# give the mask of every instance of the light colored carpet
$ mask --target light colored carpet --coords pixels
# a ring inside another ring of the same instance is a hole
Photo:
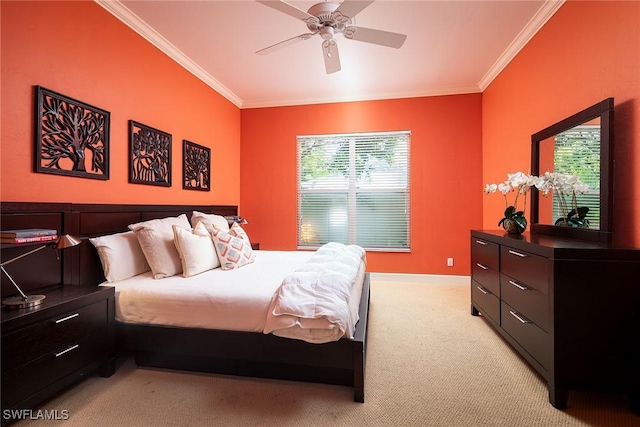
[[[115,375],[110,378],[90,377],[44,405],[41,409],[69,411],[69,419],[65,421],[21,421],[14,425],[91,426],[305,426],[567,426],[640,426],[640,418],[628,411],[626,396],[570,391],[567,411],[556,410],[549,404],[545,383],[482,318],[470,316],[470,287],[458,285],[373,282],[371,286],[371,302],[364,404],[353,403],[352,389],[347,387],[163,370],[136,368],[131,358],[123,358]]]

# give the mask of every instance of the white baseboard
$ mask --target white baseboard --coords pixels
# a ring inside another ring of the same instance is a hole
[[[442,275],[418,274],[390,273],[378,273],[372,272],[370,275],[371,281],[380,282],[404,282],[430,284],[440,284],[461,285],[470,286],[470,276]]]

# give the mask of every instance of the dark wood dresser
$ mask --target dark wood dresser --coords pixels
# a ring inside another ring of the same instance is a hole
[[[58,286],[37,293],[47,295],[42,304],[33,308],[14,310],[1,309],[2,347],[1,355],[2,365],[2,400],[3,422],[10,421],[4,418],[5,410],[33,408],[66,387],[96,370],[103,376],[109,376],[115,371],[115,323],[114,288],[94,286]]]
[[[569,389],[596,389],[626,393],[629,397],[631,409],[638,414],[640,395],[640,249],[615,248],[609,245],[540,234],[509,235],[501,231],[471,231],[471,315],[481,315],[544,377],[548,384],[550,403],[558,409],[566,408]]]

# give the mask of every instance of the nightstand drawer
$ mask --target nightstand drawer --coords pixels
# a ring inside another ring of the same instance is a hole
[[[74,342],[96,329],[104,326],[107,322],[107,299],[81,308],[16,331],[2,337],[2,373],[15,368],[54,350]]]
[[[543,293],[548,295],[549,289],[550,259],[543,257],[519,250],[504,246],[502,246],[500,255],[501,263],[501,272],[515,278],[518,282],[534,288]]]
[[[549,349],[549,335],[524,315],[502,301],[501,306],[502,319],[501,317],[501,327],[510,335],[534,358],[546,369],[549,369],[551,353]]]
[[[471,284],[472,288],[472,301],[482,315],[489,317],[498,324],[500,323],[500,302],[499,298],[477,282],[472,280]]]
[[[109,348],[107,338],[107,328],[103,324],[103,327],[77,340],[52,350],[27,364],[2,374],[2,407],[7,408],[18,404],[37,392],[70,374],[98,360],[102,357],[106,359]]]
[[[549,332],[549,297],[533,288],[521,283],[505,274],[501,274],[501,299],[520,313],[524,314],[528,318],[545,331]]]

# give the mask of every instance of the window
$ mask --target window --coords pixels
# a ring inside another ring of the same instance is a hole
[[[409,219],[410,207],[409,182],[409,153],[410,131],[400,132],[304,136],[297,137],[298,153],[298,248],[316,248],[331,241],[359,245],[368,250],[393,251],[410,251]]]
[[[590,228],[599,229],[600,214],[600,124],[588,124],[574,127],[555,136],[554,171],[578,176],[582,182],[588,184],[590,189],[587,194],[580,194],[576,196],[578,206],[585,206],[589,208],[588,218],[590,223]],[[553,218],[559,218],[564,217],[558,199],[558,195],[554,193],[553,204]],[[568,205],[572,208],[571,201],[567,200]]]

